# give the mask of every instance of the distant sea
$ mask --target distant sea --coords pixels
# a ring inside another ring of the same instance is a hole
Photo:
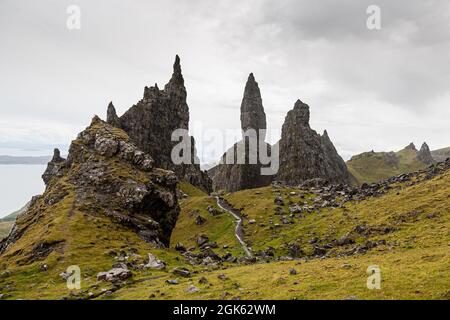
[[[41,178],[41,176],[46,169],[46,165],[0,165],[0,218],[20,209],[35,195],[42,194],[44,190],[45,186]]]

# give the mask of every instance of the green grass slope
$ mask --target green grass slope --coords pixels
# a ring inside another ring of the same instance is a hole
[[[118,290],[110,297],[117,299],[145,299],[152,293],[154,299],[359,299],[450,299],[450,254],[448,247],[450,240],[450,171],[443,175],[413,185],[409,183],[400,184],[381,197],[371,198],[358,202],[349,202],[344,209],[325,209],[308,214],[293,225],[286,225],[274,230],[259,225],[278,218],[272,214],[274,196],[271,187],[234,193],[226,199],[247,216],[245,220],[246,241],[253,243],[254,250],[273,246],[278,254],[286,254],[285,244],[295,242],[305,251],[305,258],[292,261],[275,261],[242,266],[226,267],[219,270],[202,270],[188,278],[181,278],[178,285],[170,285],[158,278]],[[309,255],[312,249],[310,239],[317,238],[323,243],[349,233],[364,224],[369,231],[365,234],[355,237],[356,244],[385,239],[385,245],[381,245],[364,253],[347,255],[341,254],[350,248],[344,246],[325,258],[314,258]],[[382,278],[380,290],[370,290],[366,287],[368,266],[379,266]],[[192,284],[200,290],[194,293],[186,292]],[[285,198],[293,191],[298,194],[300,190],[284,189]],[[199,282],[203,276],[208,280],[206,285]],[[393,231],[383,233],[384,227],[391,227]],[[248,224],[249,219],[257,219],[257,224]],[[298,272],[293,276],[290,269],[294,269]],[[305,198],[313,199],[311,194]]]
[[[183,244],[186,248],[195,247],[196,241],[200,235],[205,235],[209,237],[210,242],[217,242],[218,248],[214,250],[219,254],[223,255],[228,252],[238,257],[245,255],[234,233],[235,227],[235,219],[230,215],[221,211],[217,205],[216,200],[197,188],[185,182],[179,184],[179,188],[190,197],[180,200],[181,212],[171,236],[171,247],[174,248],[177,243]],[[215,216],[211,215],[208,211],[208,207],[212,207],[222,213]],[[203,224],[199,225],[194,222],[198,216],[202,217],[205,221]]]
[[[0,240],[7,236],[12,227],[14,223],[14,221],[0,221]]]
[[[355,178],[358,184],[376,182],[400,174],[413,172],[427,167],[427,165],[421,162],[416,159],[417,151],[406,148],[397,152],[392,152],[388,153],[384,152],[369,152],[354,156],[347,163],[348,170]]]
[[[226,213],[212,218],[207,211],[207,206],[214,206],[214,200],[187,185],[180,187],[189,196],[181,201],[182,212],[172,236],[170,249],[155,249],[146,244],[131,231],[112,222],[107,217],[87,215],[73,206],[70,185],[61,185],[69,194],[64,202],[56,204],[44,213],[42,223],[26,235],[27,242],[23,241],[0,259],[0,292],[8,299],[59,299],[63,297],[93,299],[339,299],[450,299],[450,250],[450,170],[427,181],[396,184],[384,195],[360,201],[347,202],[343,208],[325,208],[303,214],[291,224],[279,224],[280,215],[276,215],[274,201],[277,193],[270,187],[243,191],[228,195],[226,199],[236,208],[240,208],[244,217],[245,241],[251,244],[254,252],[273,247],[277,256],[288,255],[289,245],[295,243],[305,253],[300,259],[289,261],[270,260],[248,265],[230,264],[213,268],[205,266],[191,266],[172,248],[177,241],[190,246],[195,235],[205,233],[221,247],[225,244],[238,255],[240,248],[234,237],[234,226]],[[166,270],[133,270],[133,278],[117,285],[96,281],[97,272],[109,270],[116,259],[113,253],[126,251],[130,259],[145,260],[146,253],[151,252],[169,264]],[[42,260],[23,263],[24,253],[32,249],[34,244],[43,239],[53,243],[64,240],[59,248]],[[69,290],[58,274],[74,263],[82,269],[82,290]],[[315,243],[324,244],[349,234],[356,243],[334,248],[323,258],[314,258],[312,239]],[[288,202],[313,202],[316,195],[299,189],[285,188],[280,191],[287,208]],[[369,290],[366,286],[368,266],[379,265],[382,279],[380,290]],[[352,246],[381,240],[385,243],[363,253],[346,254]],[[173,275],[171,269],[182,266],[191,270],[191,276],[186,278]],[[205,217],[207,222],[200,226],[194,224],[192,211]],[[355,233],[356,228],[364,225],[366,232]],[[168,279],[177,279],[179,284],[167,284]],[[193,293],[187,289],[193,285],[199,290]],[[291,269],[296,269],[296,274],[291,274]],[[257,223],[249,223],[252,218]]]

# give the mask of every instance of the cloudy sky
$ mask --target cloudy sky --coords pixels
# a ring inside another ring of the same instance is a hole
[[[217,128],[222,130],[240,128],[239,110],[245,82],[249,73],[253,72],[260,86],[269,125],[272,130],[280,129],[287,113],[298,98],[311,106],[311,126],[319,132],[327,129],[340,154],[347,159],[353,154],[371,150],[382,151],[398,150],[413,141],[419,147],[424,140],[434,149],[450,146],[450,62],[450,2],[446,0],[357,0],[287,1],[255,0],[228,1],[192,0],[160,1],[76,0],[66,1],[0,0],[0,154],[47,154],[54,145],[66,146],[87,125],[94,114],[105,117],[107,105],[112,99],[120,115],[141,98],[144,85],[165,84],[169,79],[175,54],[180,55],[187,88],[192,127],[195,123],[205,129]],[[381,8],[381,30],[369,30],[366,25],[367,7],[373,3]],[[81,11],[81,30],[67,29],[68,5],[77,5]],[[217,154],[203,154],[203,161],[208,162],[219,156],[222,150]],[[201,154],[202,137],[196,136]]]

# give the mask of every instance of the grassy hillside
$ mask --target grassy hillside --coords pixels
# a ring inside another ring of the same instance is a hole
[[[8,235],[14,223],[14,221],[0,221],[0,240]]]
[[[276,258],[288,254],[290,245],[295,244],[302,250],[300,258],[292,261],[280,261],[270,258],[261,260],[255,264],[226,264],[214,268],[206,266],[192,266],[174,249],[154,249],[145,243],[133,232],[112,222],[107,217],[87,215],[73,206],[74,197],[68,196],[63,203],[56,204],[43,215],[39,230],[32,230],[26,237],[27,241],[0,258],[0,268],[5,271],[0,276],[1,293],[10,299],[25,298],[50,298],[145,299],[346,299],[450,299],[450,254],[448,247],[450,240],[450,171],[446,173],[424,181],[413,180],[392,185],[385,195],[347,202],[342,208],[324,208],[290,217],[288,211],[289,203],[313,203],[317,195],[309,190],[270,187],[243,191],[228,195],[226,199],[236,208],[240,208],[244,216],[245,240],[251,244],[254,252],[273,246]],[[189,247],[196,234],[205,233],[220,245],[218,251],[222,252],[223,244],[229,245],[229,250],[239,254],[240,248],[234,237],[233,220],[225,214],[212,217],[207,210],[207,206],[214,206],[214,200],[186,184],[179,187],[189,196],[181,201],[182,212],[171,239],[171,248],[179,241]],[[118,260],[114,256],[122,250],[129,255],[129,260],[144,261],[147,253],[151,252],[168,263],[167,270],[133,270],[133,278],[117,285],[96,281],[96,272],[108,270]],[[74,263],[82,268],[82,291],[69,291],[58,274]],[[43,259],[35,261],[23,261],[24,254],[42,239],[44,234],[46,243],[60,243],[60,247]],[[382,290],[367,290],[367,268],[374,265],[381,267]],[[315,257],[314,246],[322,246],[344,236],[355,242],[332,248],[322,257]],[[173,267],[187,267],[192,275],[185,278],[172,274]],[[274,199],[280,194],[284,202],[282,214],[275,214]],[[353,248],[369,243],[381,243],[365,251],[351,253]],[[191,215],[192,211],[205,217],[206,223],[200,226],[196,225]],[[281,223],[284,214],[293,223]],[[179,284],[167,284],[168,279],[177,279]],[[193,285],[197,288],[196,292],[188,291]],[[66,185],[66,191],[71,194],[70,187]],[[295,269],[297,274],[291,274],[291,269]]]
[[[270,187],[243,191],[227,196],[227,200],[247,215],[245,226],[247,241],[254,243],[254,251],[273,246],[279,256],[288,253],[285,244],[296,242],[305,252],[305,257],[291,261],[273,261],[251,265],[230,267],[218,270],[204,270],[188,279],[180,279],[178,286],[169,285],[157,278],[116,291],[111,297],[118,299],[145,299],[149,292],[158,292],[153,298],[163,299],[321,299],[450,299],[450,254],[448,248],[450,240],[450,171],[444,175],[414,185],[410,182],[397,185],[384,196],[349,203],[343,208],[322,210],[305,215],[293,224],[271,229],[268,221],[279,219],[272,213],[275,195]],[[338,248],[324,258],[314,258],[310,241],[315,237],[322,244],[352,232],[363,224],[367,232],[354,237],[356,243]],[[366,286],[368,266],[380,266],[382,278],[382,290],[369,290]],[[385,243],[363,253],[344,254],[353,247],[370,241],[375,242],[383,239]],[[291,197],[293,201],[298,201],[289,193],[300,191],[293,189],[283,189],[283,198]],[[185,292],[192,284],[200,290],[194,293]],[[208,284],[199,284],[201,277],[207,278]],[[257,219],[257,224],[249,224],[249,219]],[[225,280],[219,279],[219,275],[226,275]],[[295,269],[297,274],[291,275],[291,269]],[[307,199],[313,199],[313,195],[307,195]],[[263,228],[260,223],[268,225]]]
[[[347,162],[347,166],[350,172],[356,179],[359,184],[376,182],[399,174],[413,172],[428,166],[416,159],[417,151],[406,148],[397,152],[369,152],[354,156]]]

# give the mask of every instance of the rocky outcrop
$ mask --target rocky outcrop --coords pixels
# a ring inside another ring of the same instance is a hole
[[[95,116],[90,126],[79,135],[71,144],[67,160],[62,159],[57,150],[44,175],[46,189],[43,195],[33,200],[26,212],[17,219],[15,227],[7,238],[0,243],[0,254],[16,243],[30,230],[41,230],[42,218],[60,215],[60,210],[69,204],[69,216],[81,211],[85,217],[106,216],[119,225],[135,232],[144,240],[158,247],[168,246],[171,234],[179,214],[179,208],[176,190],[178,180],[174,173],[156,167],[152,157],[135,146],[125,132],[107,124]],[[36,256],[42,257],[62,245],[45,240],[30,255],[30,259]],[[53,227],[49,224],[43,230]]]
[[[143,99],[133,106],[120,117],[118,117],[112,103],[108,106],[107,119],[108,123],[124,130],[139,148],[152,156],[157,166],[165,169],[174,171],[180,180],[184,180],[202,189],[207,192],[211,192],[211,181],[206,173],[200,170],[199,161],[196,155],[195,142],[191,136],[192,155],[189,163],[185,164],[175,165],[171,158],[172,149],[178,142],[171,141],[172,133],[177,129],[189,130],[189,110],[186,99],[187,94],[181,69],[179,56],[176,56],[175,62],[173,68],[173,74],[170,80],[161,91],[156,84],[152,87],[145,87]]]
[[[107,123],[109,123],[111,125],[118,127],[120,127],[120,120],[118,116],[117,115],[116,110],[112,102],[110,102],[107,109]]]
[[[428,165],[430,165],[434,163],[435,162],[433,158],[430,150],[429,147],[426,142],[424,142],[421,147],[421,148],[417,153],[416,159]]]
[[[250,129],[253,129],[257,131],[267,129],[266,119],[266,115],[264,111],[260,90],[258,84],[255,80],[253,73],[252,72],[249,76],[245,87],[243,99],[241,105],[241,114],[240,118],[242,131],[245,132]],[[264,139],[265,135],[260,138]]]
[[[258,84],[255,80],[254,75],[251,73],[248,78],[245,88],[241,106],[241,127],[243,132],[243,136],[242,140],[233,145],[221,158],[220,164],[207,171],[212,179],[214,191],[221,190],[231,192],[240,190],[260,187],[268,185],[272,180],[272,176],[268,175],[262,175],[260,169],[264,167],[259,156],[260,148],[259,141],[265,139],[266,121],[266,117],[263,106],[260,90]],[[257,139],[257,147],[250,149],[251,144],[248,137],[249,130],[253,131],[256,135]],[[263,143],[266,154],[270,155],[271,149],[269,144]],[[253,161],[252,156],[255,156],[254,161]],[[238,161],[238,159],[243,159],[243,161]]]
[[[42,176],[42,180],[43,179],[45,184],[49,184],[47,183],[55,176],[61,176],[62,170],[60,169],[64,168],[65,164],[65,159],[61,157],[59,149],[55,148],[54,151],[53,157],[49,163],[48,164],[46,170]]]
[[[338,154],[326,131],[321,136],[312,129],[309,124],[310,117],[309,106],[298,100],[295,104],[294,109],[288,112],[282,128],[282,135],[279,142],[280,162],[280,168],[276,179],[283,181],[289,184],[298,184],[306,180],[314,178],[321,178],[326,180],[331,183],[350,183],[351,179],[345,163]]]
[[[409,145],[404,148],[404,150],[408,150],[417,151],[417,150],[414,143],[412,141]]]

